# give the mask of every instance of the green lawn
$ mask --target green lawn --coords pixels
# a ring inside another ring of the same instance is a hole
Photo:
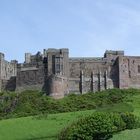
[[[4,120],[0,121],[0,140],[52,140],[57,139],[57,136],[61,129],[68,125],[70,123],[82,116],[88,115],[94,112],[93,110],[89,110],[87,111],[81,111],[77,112],[65,113],[55,114],[49,115],[45,118],[35,117],[25,117],[21,118]]]
[[[126,130],[118,134],[114,135],[112,139],[109,140],[140,140],[140,129],[134,129],[132,130]],[[130,103],[134,108],[134,114],[140,117],[140,95],[137,95],[133,97],[133,101],[134,102]]]
[[[135,129],[133,130],[127,130],[123,132],[122,132],[119,134],[114,135],[113,138],[109,139],[112,140],[140,140],[140,129]]]

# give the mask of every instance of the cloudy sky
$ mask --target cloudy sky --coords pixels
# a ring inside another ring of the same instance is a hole
[[[70,56],[91,56],[103,56],[105,50],[124,50],[126,55],[140,55],[140,0],[0,0],[0,52],[5,53],[6,60],[16,59],[20,61],[20,62],[24,61],[24,52],[30,52],[34,54],[38,51],[49,48],[69,48]]]

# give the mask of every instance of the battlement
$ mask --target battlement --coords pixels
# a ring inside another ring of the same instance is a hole
[[[66,48],[54,49],[56,48],[50,48],[45,51],[50,52],[57,52],[55,53],[62,52],[68,52],[70,51]]]
[[[106,57],[115,56],[124,56],[124,51],[120,50],[121,51],[108,50],[106,50],[104,55],[105,59]]]
[[[47,48],[49,49],[44,49],[43,52],[43,56],[46,57],[47,57],[48,54],[54,54],[57,55],[55,54],[60,55],[65,53],[69,53],[69,50],[66,48],[57,49],[53,48]]]

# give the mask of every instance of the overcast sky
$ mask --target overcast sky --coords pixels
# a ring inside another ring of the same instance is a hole
[[[6,60],[16,59],[20,61],[20,62],[24,61],[24,52],[30,52],[34,54],[38,51],[49,48],[69,48],[70,56],[86,56],[90,57],[99,56],[103,56],[105,50],[124,50],[126,55],[140,55],[140,0],[0,0],[0,52],[5,53]]]

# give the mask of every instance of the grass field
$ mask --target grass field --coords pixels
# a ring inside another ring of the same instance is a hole
[[[57,139],[57,136],[61,129],[68,125],[70,123],[82,116],[88,115],[94,112],[94,110],[86,110],[88,111],[83,111],[67,113],[53,114],[46,117],[42,116],[44,117],[38,116],[40,117],[25,117],[21,118],[4,120],[0,121],[0,140],[53,140]]]
[[[135,129],[131,130],[126,130],[118,134],[114,135],[112,139],[110,140],[140,140],[140,129]],[[134,102],[130,103],[134,108],[134,114],[140,117],[140,95],[135,96],[133,97],[133,101]]]
[[[123,132],[122,132],[119,134],[114,135],[113,138],[109,139],[112,140],[140,140],[140,129],[135,129],[133,130],[127,130]]]

